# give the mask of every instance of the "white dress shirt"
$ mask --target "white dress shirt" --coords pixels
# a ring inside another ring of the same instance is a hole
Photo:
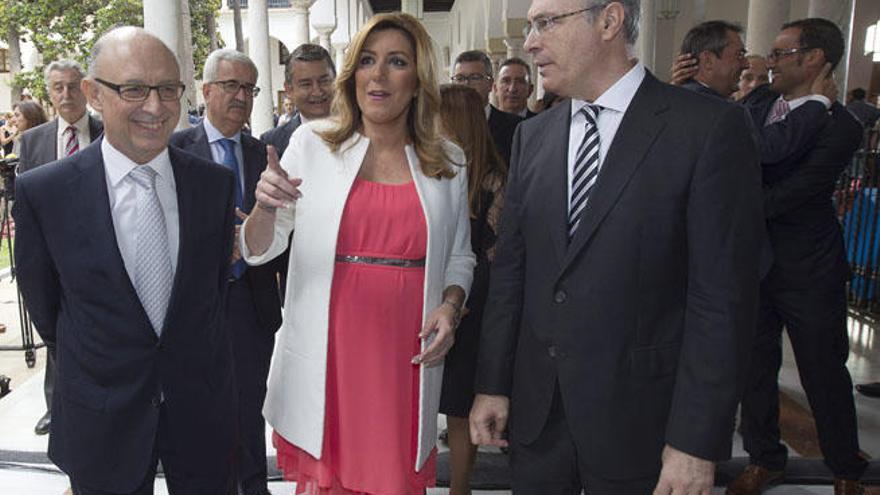
[[[244,197],[244,174],[243,155],[241,143],[241,132],[239,131],[232,136],[228,138],[212,125],[207,115],[203,121],[213,160],[218,164],[222,164],[225,156],[225,150],[219,141],[222,139],[232,139],[235,143],[234,149],[239,171],[240,182],[242,197]]]
[[[600,141],[599,148],[599,170],[601,170],[606,154],[612,143],[621,122],[636,92],[644,79],[646,72],[643,63],[639,62],[622,77],[610,87],[598,98],[592,103],[602,107],[597,120]],[[567,173],[568,179],[568,201],[571,202],[572,182],[577,150],[586,132],[586,117],[579,111],[590,102],[582,100],[572,99]]]
[[[138,184],[128,175],[136,166],[150,166],[157,172],[156,183],[156,191],[164,214],[172,273],[172,280],[176,271],[179,248],[179,221],[175,179],[167,148],[151,161],[142,165],[138,165],[112,146],[106,138],[101,143],[110,208],[118,246],[131,282],[135,282],[138,240],[137,223],[137,194]]]
[[[77,135],[77,139],[79,146],[79,150],[84,149],[91,141],[89,126],[89,115],[87,110],[80,119],[76,121],[73,125],[76,129]],[[66,121],[59,114],[58,119],[58,126],[56,140],[56,156],[60,159],[65,157],[66,143],[65,131],[71,124]]]

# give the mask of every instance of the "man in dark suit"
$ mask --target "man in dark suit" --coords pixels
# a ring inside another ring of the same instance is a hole
[[[57,117],[53,120],[26,131],[21,135],[19,173],[20,173],[73,154],[98,138],[102,131],[102,123],[86,112],[86,98],[81,90],[80,85],[85,73],[77,62],[70,60],[59,60],[49,64],[43,72],[49,96]],[[48,433],[50,428],[52,403],[55,377],[55,350],[53,344],[47,342],[47,358],[44,382],[44,393],[47,405],[47,411],[38,421],[35,427],[35,434],[42,435]]]
[[[784,326],[788,332],[804,390],[810,403],[826,463],[835,476],[835,495],[863,493],[858,481],[867,465],[859,451],[851,378],[845,365],[849,352],[846,324],[845,284],[849,276],[842,235],[830,200],[839,175],[851,159],[861,140],[860,123],[839,104],[834,102],[825,123],[810,145],[777,164],[763,164],[764,208],[775,262],[762,287],[758,329],[742,405],[742,434],[751,462],[742,475],[727,488],[730,495],[756,494],[783,476],[788,449],[780,442],[778,373],[782,359],[781,333]],[[833,68],[842,59],[844,44],[842,33],[832,22],[822,19],[806,19],[784,25],[767,60],[774,75],[772,85],[756,88],[744,101],[756,125],[766,126],[784,118],[808,100],[811,83],[828,63]]]
[[[690,54],[697,59],[698,64],[694,76],[682,84],[683,88],[728,100],[737,89],[741,73],[749,66],[745,56],[746,52],[741,36],[742,28],[735,24],[720,20],[712,20],[697,25],[689,30],[682,42],[681,53]]]
[[[336,75],[334,65],[329,53],[322,46],[311,44],[302,44],[291,53],[285,68],[285,81],[284,85],[287,97],[293,101],[297,113],[284,124],[262,134],[259,139],[267,145],[274,146],[280,159],[286,149],[291,135],[301,124],[308,121],[326,118],[330,112],[330,106],[333,95],[333,84]]]
[[[22,174],[16,182],[16,260],[20,286],[42,339],[57,344],[57,394],[54,401],[48,456],[69,476],[76,495],[151,494],[158,462],[162,463],[170,494],[234,494],[237,409],[230,337],[221,321],[232,249],[234,177],[229,171],[166,144],[180,117],[180,98],[184,90],[175,56],[159,39],[139,28],[123,27],[103,35],[92,49],[90,69],[82,86],[91,106],[103,115],[105,136],[73,156]]]
[[[528,108],[528,100],[534,90],[534,86],[531,81],[531,69],[525,61],[517,57],[513,57],[504,60],[499,64],[498,76],[493,84],[493,90],[498,100],[499,107],[502,111],[517,115],[524,119],[530,118],[537,114]]]
[[[242,495],[268,495],[265,426],[262,412],[271,357],[274,345],[274,335],[281,323],[278,277],[286,265],[281,257],[263,266],[248,267],[238,258],[237,235],[235,257],[226,304],[225,321],[234,343],[236,379],[239,391],[239,427],[241,438],[238,477]],[[241,132],[243,125],[248,121],[256,94],[257,68],[246,55],[231,49],[221,49],[210,54],[206,60],[203,76],[203,94],[206,105],[206,118],[197,126],[175,133],[171,138],[171,144],[198,156],[228,166],[238,176],[236,203],[242,217],[254,207],[256,184],[267,163],[266,145],[255,138]]]
[[[452,81],[458,84],[465,84],[477,90],[483,98],[486,116],[492,138],[498,152],[504,159],[506,163],[510,163],[511,151],[514,133],[518,124],[524,119],[520,117],[500,110],[488,102],[493,83],[493,75],[492,62],[484,52],[476,50],[460,53],[454,62]]]
[[[505,445],[502,435],[510,415],[510,448],[514,492],[532,494],[635,494],[708,493],[713,484],[714,463],[730,457],[734,417],[755,325],[758,296],[758,260],[763,227],[758,156],[749,121],[742,108],[663,84],[628,55],[637,38],[638,0],[586,4],[577,0],[534,0],[529,11],[526,42],[548,90],[573,98],[522,123],[517,132],[481,342],[475,403],[471,412],[471,432],[475,442]]]

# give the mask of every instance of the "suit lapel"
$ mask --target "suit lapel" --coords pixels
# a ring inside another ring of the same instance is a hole
[[[194,221],[196,205],[193,200],[194,195],[185,193],[199,187],[198,178],[192,176],[192,171],[185,156],[169,146],[169,156],[175,180],[175,185],[177,193],[179,236],[178,257],[175,274],[165,319],[163,327],[167,328],[167,323],[174,312],[182,293],[181,284],[189,265],[183,261],[198,256],[195,252],[195,241],[200,225]]]
[[[155,336],[146,313],[143,309],[132,281],[129,276],[118,245],[107,191],[105,170],[99,140],[78,153],[71,164],[76,170],[68,185],[70,196],[67,204],[76,209],[77,229],[81,242],[87,243],[89,247],[88,252],[101,262],[103,276],[112,281],[106,289],[114,291],[120,289],[125,292],[116,296],[127,295],[132,301],[132,307],[138,307],[144,329]]]
[[[241,139],[242,149],[244,177],[243,176],[244,186],[243,206],[245,213],[249,213],[255,203],[255,190],[261,170],[261,163],[262,157],[258,147],[258,141],[249,139],[243,134]]]
[[[646,74],[645,78],[627,110],[602,165],[596,186],[582,214],[580,224],[574,236],[564,259],[563,270],[571,263],[592,237],[601,223],[619,199],[622,192],[641,164],[666,123],[659,115],[669,108],[658,91],[662,86],[650,74]]]
[[[543,141],[548,142],[548,146],[542,148],[540,162],[536,175],[546,182],[536,190],[548,191],[547,198],[540,200],[547,212],[541,216],[549,220],[552,240],[555,247],[558,260],[563,261],[568,248],[567,229],[568,205],[568,162],[567,158],[570,120],[570,103],[559,104],[557,109],[552,109],[555,113],[552,120],[546,127]]]

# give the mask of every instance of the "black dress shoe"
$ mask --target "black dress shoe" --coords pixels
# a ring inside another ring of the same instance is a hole
[[[40,419],[35,426],[34,430],[37,435],[44,435],[49,433],[51,421],[51,415],[48,410]]]
[[[856,385],[856,390],[860,393],[864,395],[869,397],[880,398],[880,382],[872,382],[874,383],[862,384]]]

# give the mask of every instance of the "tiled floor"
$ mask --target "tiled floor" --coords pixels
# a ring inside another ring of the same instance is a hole
[[[36,421],[43,413],[45,407],[42,394],[42,378],[45,354],[41,351],[38,355],[38,363],[34,369],[27,369],[22,352],[0,352],[0,373],[13,377],[13,392],[0,400],[0,495],[61,495],[67,487],[66,477],[51,465],[14,463],[3,457],[3,452],[45,452],[48,438],[35,436],[32,429]],[[848,364],[855,383],[880,380],[880,343],[875,330],[880,328],[880,322],[876,322],[850,318],[851,351]],[[856,401],[860,431],[860,440],[863,451],[874,458],[880,456],[880,399],[871,399],[856,394]],[[14,284],[7,278],[0,280],[0,321],[8,326],[6,334],[0,334],[0,345],[9,345],[20,340]],[[781,390],[796,402],[806,407],[806,399],[800,387],[791,349],[786,345],[783,368],[780,377]],[[767,491],[767,495],[789,495],[830,494],[834,491],[828,486],[780,486]],[[294,484],[277,482],[269,485],[273,494],[293,494]],[[735,436],[733,457],[745,456],[740,439]],[[167,493],[163,480],[157,480],[155,494],[162,495]],[[442,488],[428,490],[429,495],[446,494],[449,490]],[[724,489],[719,488],[713,493],[722,494]],[[480,492],[475,494],[502,493],[508,492]]]

